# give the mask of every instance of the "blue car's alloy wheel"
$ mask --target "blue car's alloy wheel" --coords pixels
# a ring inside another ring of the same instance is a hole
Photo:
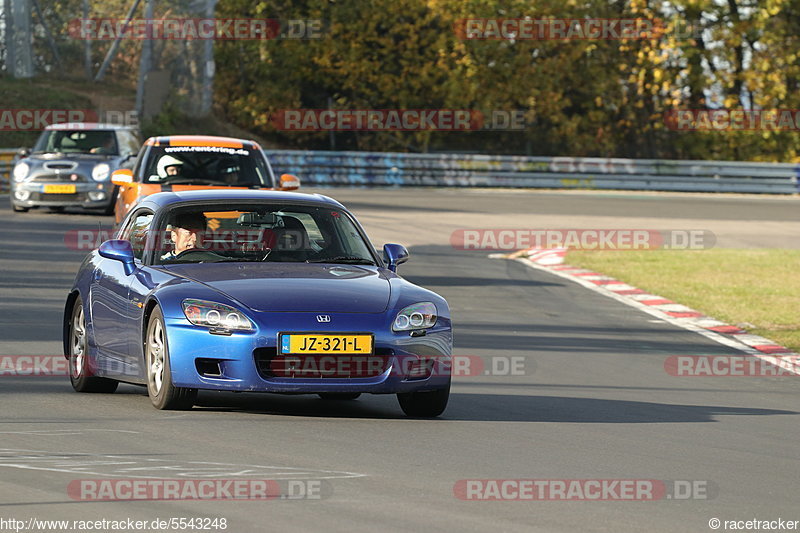
[[[78,297],[74,304],[69,327],[69,360],[70,380],[73,388],[78,392],[114,393],[119,383],[109,379],[91,376],[90,367],[88,363],[88,336],[82,300]]]
[[[197,395],[197,389],[181,388],[173,385],[171,375],[168,345],[163,316],[160,310],[157,306],[151,313],[146,331],[144,348],[147,377],[148,394],[153,404],[157,409],[166,410],[175,410],[190,409],[193,405]]]
[[[81,377],[84,371],[86,352],[85,347],[86,341],[85,318],[82,306],[76,305],[73,320],[71,343],[70,343],[72,356],[70,362],[71,375],[77,378]]]

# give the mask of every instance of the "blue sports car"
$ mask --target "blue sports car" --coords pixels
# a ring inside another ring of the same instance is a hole
[[[321,195],[249,190],[206,190],[148,195],[123,221],[114,240],[106,241],[83,261],[64,309],[64,345],[72,385],[77,392],[114,392],[119,382],[146,385],[153,405],[159,409],[187,409],[193,406],[199,390],[244,391],[318,395],[328,400],[352,400],[362,393],[396,394],[403,412],[412,417],[436,417],[447,408],[451,380],[452,330],[448,304],[441,296],[410,283],[396,274],[397,266],[409,258],[405,247],[386,243],[381,258],[354,217],[341,203]]]

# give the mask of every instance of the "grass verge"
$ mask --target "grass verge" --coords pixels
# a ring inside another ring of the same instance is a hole
[[[575,251],[568,254],[566,262],[572,265],[594,270],[687,306],[728,323],[740,326],[752,333],[766,337],[797,352],[800,348],[800,250],[774,249],[741,250],[733,249],[713,249],[700,251],[675,251],[667,250],[634,252],[624,251]]]

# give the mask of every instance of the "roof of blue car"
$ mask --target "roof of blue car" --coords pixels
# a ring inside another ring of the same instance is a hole
[[[335,200],[324,195],[292,192],[239,189],[226,190],[218,189],[197,190],[174,192],[161,192],[147,196],[141,203],[150,203],[160,208],[174,203],[223,200],[228,201],[252,201],[311,202],[340,208],[344,206]]]

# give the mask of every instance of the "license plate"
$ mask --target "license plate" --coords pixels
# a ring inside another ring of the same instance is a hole
[[[44,189],[43,192],[49,194],[72,194],[76,193],[76,185],[44,185]]]
[[[328,334],[306,333],[285,333],[280,335],[279,344],[281,354],[373,354],[373,334]]]

